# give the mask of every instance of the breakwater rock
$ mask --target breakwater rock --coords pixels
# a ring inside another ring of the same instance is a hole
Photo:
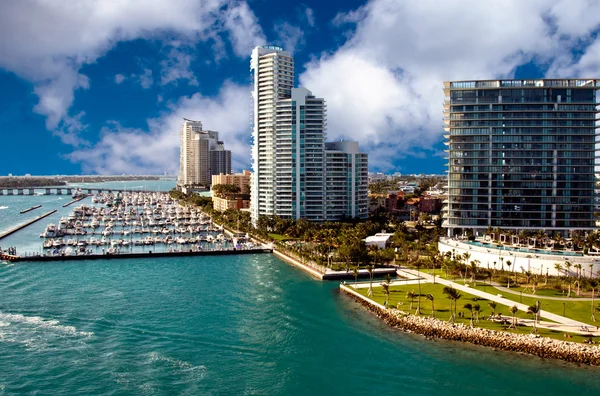
[[[600,366],[600,347],[592,345],[559,340],[527,334],[517,334],[468,326],[463,324],[455,324],[429,317],[422,317],[405,313],[396,309],[383,309],[358,296],[342,287],[345,292],[392,327],[422,335],[428,338],[438,338],[447,340],[465,342],[509,351],[532,354],[544,358],[561,359],[569,362]]]

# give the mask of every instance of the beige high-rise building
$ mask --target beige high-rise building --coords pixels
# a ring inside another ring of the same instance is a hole
[[[254,224],[260,215],[275,215],[275,190],[276,180],[275,169],[276,119],[277,101],[291,98],[291,91],[294,84],[294,62],[290,53],[278,47],[270,46],[255,47],[252,52],[251,63],[250,67],[253,73],[253,135],[252,157],[253,169],[251,195],[251,213]]]
[[[219,139],[218,131],[203,130],[201,121],[196,121],[185,119],[180,131],[180,173],[178,181],[178,186],[209,186],[211,182],[211,177],[213,173],[226,172],[231,169],[231,152],[224,149],[224,144]]]

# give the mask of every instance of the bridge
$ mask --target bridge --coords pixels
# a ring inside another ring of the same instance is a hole
[[[84,188],[62,187],[52,187],[32,188],[28,187],[26,188],[0,187],[0,196],[7,195],[35,195],[37,191],[43,195],[72,195],[73,191],[79,190],[84,194],[89,195],[93,194],[127,192],[138,192],[141,190],[132,190],[108,188]],[[145,192],[160,192],[167,193],[166,191],[150,190],[142,190]]]

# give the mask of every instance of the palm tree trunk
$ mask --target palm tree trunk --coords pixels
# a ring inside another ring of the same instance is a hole
[[[592,301],[591,305],[592,315],[592,319],[595,323],[596,319],[595,317],[594,302],[594,288],[592,288]]]
[[[420,308],[420,302],[421,292],[420,281],[420,277],[419,275],[418,281],[418,285],[419,295],[417,297],[417,309],[415,314],[419,314],[421,313]]]

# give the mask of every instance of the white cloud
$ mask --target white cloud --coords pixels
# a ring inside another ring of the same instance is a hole
[[[305,15],[307,22],[310,27],[314,27],[315,25],[315,23],[314,10],[308,7],[306,7],[305,11]]]
[[[560,69],[592,73],[599,63],[600,52],[597,42],[589,47],[574,69],[571,48],[590,38],[591,31],[598,28],[599,3],[582,0],[506,0],[502,1],[460,0],[449,1],[423,0],[416,1],[372,0],[365,6],[346,14],[340,14],[333,20],[338,26],[351,28],[348,41],[335,52],[325,53],[308,64],[300,79],[301,84],[328,101],[328,134],[330,138],[353,138],[371,153],[370,162],[385,170],[390,169],[396,157],[405,155],[416,149],[428,149],[442,140],[442,82],[446,80],[512,77],[516,67],[532,60],[548,63],[562,61],[565,66]]]
[[[286,21],[279,23],[275,24],[274,29],[279,41],[284,49],[292,53],[296,51],[297,47],[304,44],[304,33],[301,27],[293,25]]]
[[[116,74],[114,78],[116,84],[120,84],[127,78],[124,75],[120,74]]]
[[[140,75],[134,76],[139,82],[142,87],[142,88],[147,89],[151,87],[153,83],[152,70],[147,68],[144,68],[142,73]]]
[[[193,57],[192,51],[194,51],[194,47],[188,47],[176,42],[170,48],[167,59],[161,62],[161,66],[162,70],[161,75],[161,84],[164,85],[175,82],[182,81],[188,81],[189,84],[197,86],[198,82],[190,68]]]
[[[257,19],[255,15],[245,2],[243,2],[234,7],[228,7],[223,14],[224,25],[229,33],[230,40],[235,54],[241,57],[247,57],[255,46],[261,45],[265,44],[266,40]]]
[[[39,0],[4,1],[0,6],[0,67],[10,71],[33,83],[35,92],[40,99],[34,110],[47,117],[47,127],[55,130],[67,115],[74,99],[74,90],[88,88],[87,78],[78,73],[82,65],[92,63],[109,51],[117,42],[143,38],[155,38],[166,32],[175,37],[184,37],[191,41],[208,40],[220,34],[229,34],[232,38],[236,55],[247,56],[251,45],[264,39],[261,28],[257,24],[256,18],[245,2],[233,0],[144,0],[110,1],[78,0],[75,7],[72,2]],[[142,84],[148,84],[147,80],[141,80]]]
[[[215,98],[201,96],[200,94],[182,98],[178,101],[169,105],[169,112],[157,118],[149,119],[147,129],[133,129],[123,127],[117,123],[112,123],[103,129],[100,142],[90,148],[79,149],[69,155],[70,160],[82,164],[84,172],[107,174],[133,173],[138,174],[158,174],[166,171],[172,174],[179,172],[179,130],[184,118],[201,120],[205,129],[220,131],[220,139],[224,141],[226,149],[232,151],[233,168],[240,170],[248,166],[250,155],[249,109],[251,105],[250,94],[250,87],[237,85],[227,81]]]

